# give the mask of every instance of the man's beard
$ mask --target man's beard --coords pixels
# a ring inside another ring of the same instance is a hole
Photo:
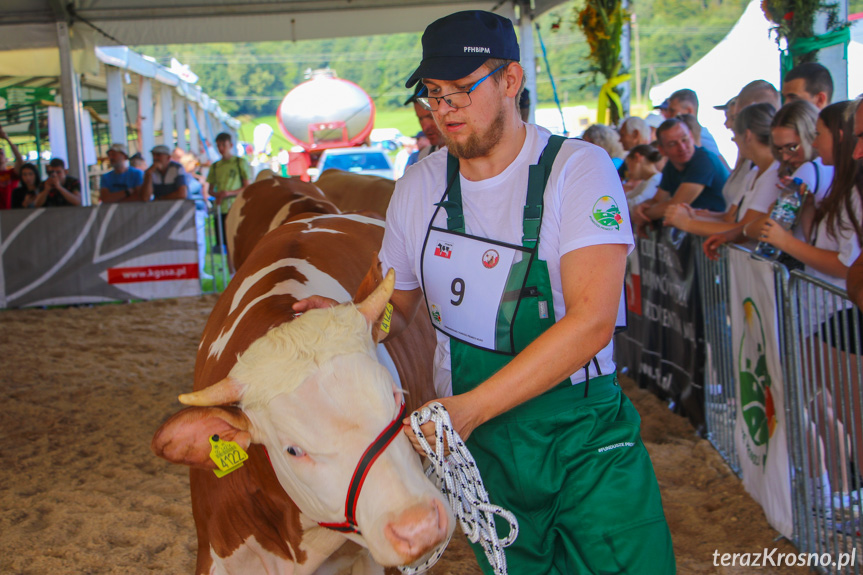
[[[487,156],[492,149],[498,144],[502,137],[504,131],[505,117],[503,107],[500,107],[497,114],[489,127],[482,133],[471,133],[465,142],[457,142],[450,138],[444,130],[440,131],[450,153],[456,157],[462,159],[472,159]]]

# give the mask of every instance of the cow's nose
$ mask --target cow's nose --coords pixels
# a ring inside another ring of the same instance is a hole
[[[422,557],[435,547],[444,541],[448,531],[448,515],[441,501],[435,498],[429,502],[416,505],[404,511],[393,521],[388,524],[385,529],[385,535],[397,553],[404,558],[404,564],[409,564]]]

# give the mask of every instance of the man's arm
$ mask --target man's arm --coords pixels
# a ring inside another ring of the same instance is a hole
[[[174,191],[166,195],[162,196],[157,199],[161,200],[179,200],[186,199],[188,187],[184,183]]]
[[[22,167],[24,163],[23,157],[15,144],[11,140],[0,125],[0,137],[6,140],[10,147],[15,157],[15,165],[14,169],[16,174],[20,175]]]
[[[691,204],[696,200],[703,190],[705,185],[688,182],[680,185],[674,195],[668,197],[662,201],[658,201],[644,210],[644,215],[651,220],[657,220],[663,217],[667,208],[672,205],[679,204]]]
[[[126,190],[122,190],[114,192],[110,191],[107,187],[100,187],[100,200],[104,203],[115,203],[139,201],[140,186],[138,187],[132,187],[128,188],[128,195]]]
[[[81,196],[80,189],[76,190],[69,190],[64,187],[63,183],[57,183],[55,189],[72,205],[77,206],[81,206]]]
[[[51,177],[43,183],[41,191],[37,194],[32,204],[32,207],[37,208],[42,207],[45,203],[49,194],[49,193],[52,188],[51,183]]]
[[[140,189],[140,200],[146,202],[151,200],[153,196],[153,186],[152,181],[155,165],[149,167],[144,174],[144,179]]]
[[[241,182],[241,186],[233,190],[222,191],[218,191],[215,195],[216,199],[216,203],[219,204],[223,201],[229,197],[235,197],[241,194],[245,189],[248,185],[248,181],[243,170],[240,171]]]
[[[622,244],[603,244],[574,250],[561,257],[561,274],[566,314],[492,377],[467,393],[439,400],[448,410],[455,428],[462,438],[467,438],[476,427],[526,401],[547,391],[582,367],[609,343],[614,331],[624,281],[627,246]],[[422,427],[427,439],[434,445],[433,425]]]

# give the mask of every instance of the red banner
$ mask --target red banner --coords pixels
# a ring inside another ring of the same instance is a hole
[[[198,265],[193,263],[191,264],[181,264],[115,268],[108,268],[108,284],[134,283],[160,281],[183,280],[198,279]]]

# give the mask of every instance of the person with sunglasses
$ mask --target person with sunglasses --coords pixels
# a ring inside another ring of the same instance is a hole
[[[626,259],[634,244],[621,183],[607,152],[589,143],[557,136],[521,119],[517,105],[525,77],[512,21],[487,11],[463,11],[441,18],[425,28],[422,61],[405,86],[422,82],[428,93],[416,100],[430,110],[447,146],[410,168],[397,183],[389,208],[381,253],[382,268],[396,271],[389,336],[394,338],[417,313],[427,313],[437,333],[434,383],[456,431],[466,440],[493,503],[513,511],[520,524],[519,536],[505,551],[509,573],[643,573],[669,575],[676,572],[671,539],[651,461],[640,437],[640,417],[617,383],[612,334],[624,324],[623,287]],[[295,312],[332,305],[333,301],[314,296],[293,304]],[[493,572],[478,544],[473,548],[484,573]],[[421,429],[429,443],[436,445],[432,424]],[[419,439],[407,426],[405,431],[419,452]]]
[[[33,207],[50,207],[81,206],[81,198],[80,183],[78,179],[68,175],[63,158],[52,158],[46,171],[47,177],[43,183],[42,190],[36,197],[33,203]]]
[[[806,100],[796,100],[785,105],[776,112],[770,124],[770,149],[776,164],[771,171],[779,180],[790,182],[792,178],[799,177],[806,186],[807,191],[813,194],[815,203],[819,204],[832,180],[832,169],[818,159],[818,150],[812,145],[816,132],[817,108]],[[745,209],[758,214],[757,219],[748,218],[735,228],[710,236],[703,245],[704,252],[711,259],[717,259],[721,245],[728,242],[741,243],[758,241],[758,233],[771,213],[780,191],[778,185],[761,185],[751,198],[745,198]],[[800,267],[800,263],[781,255],[780,262],[791,267]]]

